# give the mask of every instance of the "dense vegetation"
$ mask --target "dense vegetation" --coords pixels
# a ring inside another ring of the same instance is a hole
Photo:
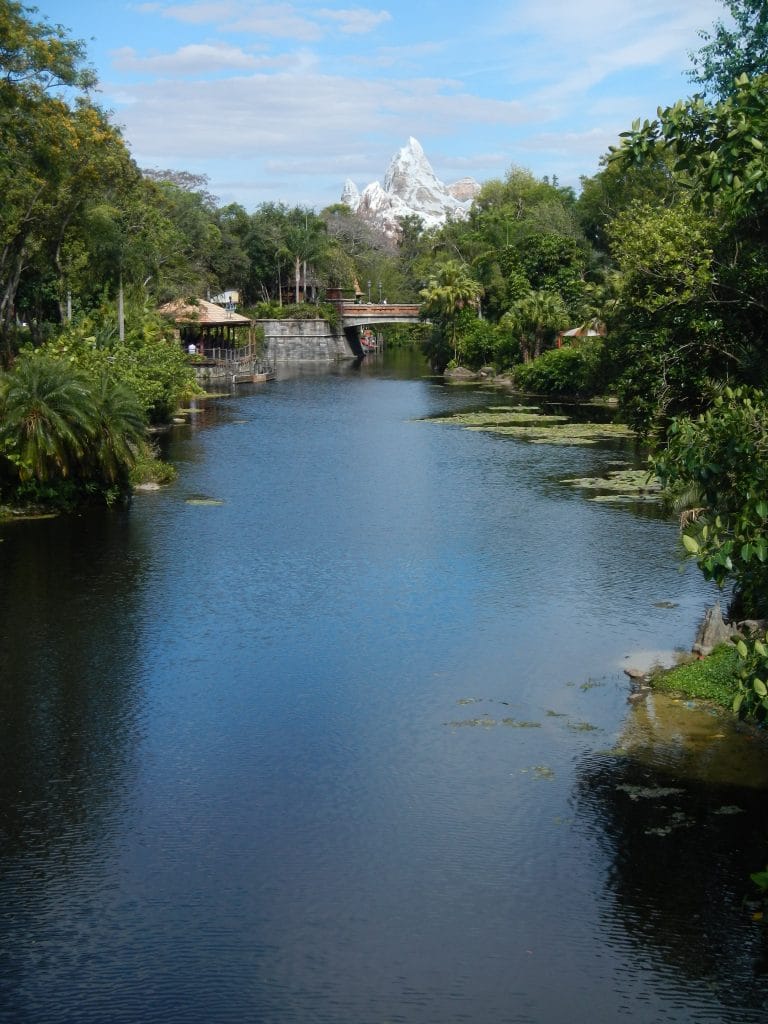
[[[492,367],[526,390],[555,395],[615,394],[622,414],[654,447],[657,472],[684,509],[685,543],[708,576],[733,590],[733,613],[752,618],[768,616],[768,481],[764,470],[768,428],[765,349],[768,313],[768,16],[763,0],[723,0],[731,19],[704,32],[689,75],[699,92],[630,129],[578,192],[517,167],[481,188],[467,219],[426,231],[417,216],[402,219],[398,239],[387,238],[341,204],[320,211],[266,202],[250,213],[238,204],[219,205],[203,178],[181,171],[139,169],[118,131],[92,97],[94,81],[83,46],[15,0],[0,0],[0,418],[0,502],[72,503],[91,495],[114,497],[128,489],[136,464],[148,461],[145,427],[166,420],[194,382],[186,360],[153,310],[167,300],[237,288],[244,308],[260,315],[317,313],[331,285],[372,299],[422,300],[427,321],[419,332],[435,369]],[[758,714],[768,713],[765,671],[753,639],[744,656],[747,696],[740,704]]]

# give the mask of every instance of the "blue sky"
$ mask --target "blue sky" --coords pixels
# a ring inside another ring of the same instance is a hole
[[[269,200],[320,208],[338,200],[347,177],[361,187],[382,177],[393,154],[413,135],[420,141],[438,177],[447,183],[467,175],[484,182],[518,166],[578,187],[580,176],[596,173],[601,156],[635,117],[653,117],[657,109],[693,91],[685,75],[689,52],[701,45],[697,33],[725,15],[719,0],[458,0],[383,0],[366,7],[346,3],[255,3],[248,0],[200,0],[127,3],[117,0],[37,0],[38,15],[65,26],[72,37],[84,40],[100,81],[100,102],[112,111],[139,166],[205,173],[221,203],[240,202],[248,211]]]

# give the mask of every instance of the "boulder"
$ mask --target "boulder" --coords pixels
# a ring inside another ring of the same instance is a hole
[[[692,648],[692,652],[703,657],[708,655],[716,647],[723,643],[730,641],[736,630],[723,619],[719,602],[707,609]]]
[[[478,374],[468,368],[461,366],[457,366],[444,372],[444,377],[451,379],[456,379],[473,380],[478,378]]]
[[[768,620],[764,619],[747,619],[737,623],[739,633],[746,637],[758,636],[761,638],[765,636],[768,631]]]

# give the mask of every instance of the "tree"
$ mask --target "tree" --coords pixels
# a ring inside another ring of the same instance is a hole
[[[762,386],[768,378],[763,355],[768,338],[768,150],[762,140],[768,137],[768,77],[751,80],[742,75],[729,98],[711,105],[699,96],[660,111],[654,122],[635,123],[611,158],[619,168],[640,167],[664,154],[685,197],[666,209],[633,208],[617,220],[611,232],[616,257],[627,275],[617,321],[611,324],[611,338],[622,338],[629,355],[635,393],[662,398],[648,402],[642,416],[646,429],[655,416],[701,409],[704,377]]]
[[[744,75],[754,77],[768,73],[768,7],[763,0],[722,0],[735,24],[729,28],[720,19],[716,22],[712,31],[702,30],[699,34],[705,45],[696,53],[689,54],[694,67],[688,74],[689,79],[722,100],[733,92],[735,80]]]
[[[9,0],[0,0],[0,192],[4,199],[0,216],[0,358],[9,361],[15,317],[15,299],[22,275],[36,250],[47,243],[50,225],[66,223],[78,201],[88,163],[100,154],[100,136],[118,133],[108,127],[83,94],[74,109],[51,91],[63,86],[85,93],[95,83],[93,72],[84,66],[84,45],[67,39],[61,27],[29,19],[35,10]]]
[[[67,476],[83,460],[95,428],[96,419],[93,401],[84,375],[62,359],[39,353],[27,352],[17,358],[12,371],[0,377],[0,452],[14,467],[21,481],[32,479],[42,482]]]
[[[435,315],[442,323],[450,338],[454,360],[458,361],[457,329],[459,313],[467,306],[476,306],[482,294],[482,287],[470,274],[468,268],[457,260],[448,260],[441,264],[425,289],[419,293],[425,304],[424,313]]]
[[[94,410],[92,433],[89,449],[95,475],[101,477],[106,484],[127,486],[130,471],[136,461],[140,445],[146,436],[146,419],[137,395],[124,380],[117,378],[108,369],[104,369],[92,387],[92,395]]]
[[[527,363],[541,355],[546,337],[567,326],[569,318],[567,310],[559,294],[542,290],[537,290],[516,301],[502,319],[502,326],[513,331],[519,339],[523,361]]]
[[[753,389],[726,387],[716,394],[709,409],[698,418],[682,417],[672,420],[665,442],[659,448],[654,459],[654,468],[663,483],[675,493],[687,493],[689,508],[684,514],[684,540],[687,550],[694,555],[706,577],[722,587],[728,582],[734,585],[733,614],[740,618],[768,618],[768,401],[764,393]]]

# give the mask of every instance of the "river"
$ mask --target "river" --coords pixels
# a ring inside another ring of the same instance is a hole
[[[631,705],[625,667],[690,644],[712,590],[679,554],[675,524],[647,508],[594,502],[561,480],[594,474],[633,456],[625,441],[589,446],[541,445],[428,421],[433,416],[510,400],[480,387],[450,387],[427,376],[417,356],[406,352],[351,366],[298,370],[198,406],[164,443],[180,474],[167,489],[136,495],[129,508],[0,525],[0,1020],[20,1024],[574,1024],[582,1022],[764,1022],[768,1017],[765,932],[742,903],[768,856],[766,746],[708,711],[658,698]]]

